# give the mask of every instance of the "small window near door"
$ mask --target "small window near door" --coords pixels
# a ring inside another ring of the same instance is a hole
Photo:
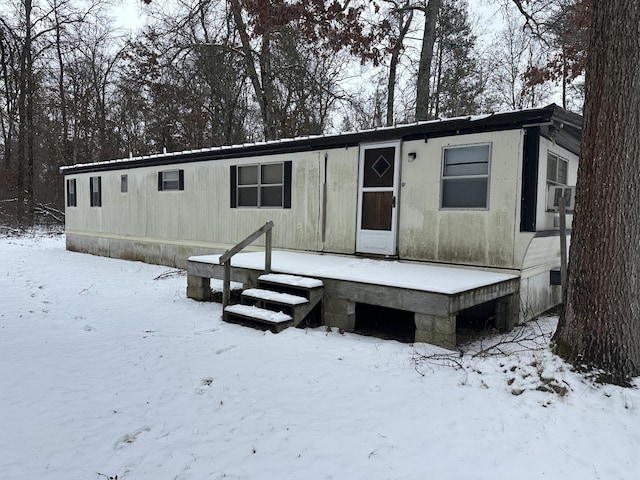
[[[127,193],[128,191],[128,175],[121,175],[121,193]]]
[[[459,147],[444,147],[443,152],[442,183],[441,188],[441,209],[474,209],[483,210],[488,209],[489,177],[490,166],[491,144],[479,144]]]

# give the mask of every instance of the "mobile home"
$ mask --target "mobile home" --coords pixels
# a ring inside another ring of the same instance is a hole
[[[331,255],[353,258],[387,259],[387,266],[402,264],[444,267],[506,275],[516,279],[517,287],[507,295],[517,297],[517,307],[510,306],[511,317],[526,321],[560,302],[560,288],[550,280],[560,261],[558,194],[575,185],[582,125],[581,117],[552,104],[544,108],[440,120],[348,133],[315,136],[129,158],[63,167],[66,193],[66,242],[69,250],[185,268],[190,257],[223,253],[268,221],[274,224],[271,241],[274,251]],[[353,307],[359,300],[356,292],[348,298],[325,298],[324,321],[353,329]],[[479,296],[478,301],[501,299]],[[446,342],[434,342],[451,345],[451,331]],[[344,302],[332,310],[331,302]],[[449,320],[460,311],[449,311]]]

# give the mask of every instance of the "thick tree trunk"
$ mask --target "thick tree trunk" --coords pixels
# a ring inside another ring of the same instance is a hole
[[[585,119],[568,274],[567,293],[555,338],[555,352],[575,363],[602,370],[606,380],[618,383],[640,374],[640,81],[640,4],[635,0],[609,0],[594,2],[586,87]]]
[[[431,67],[436,36],[436,25],[437,17],[441,4],[441,0],[429,0],[425,10],[425,25],[417,80],[416,101],[416,121],[427,120],[429,113],[429,96]]]

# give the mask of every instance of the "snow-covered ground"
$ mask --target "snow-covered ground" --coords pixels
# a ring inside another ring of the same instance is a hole
[[[595,386],[567,368],[543,344],[556,320],[549,317],[515,333],[522,341],[503,344],[511,354],[472,356],[477,347],[461,357],[427,345],[410,345],[321,329],[289,329],[277,335],[221,322],[219,304],[195,302],[185,297],[186,276],[166,274],[168,268],[66,252],[63,237],[0,238],[0,479],[10,479],[171,479],[636,479],[640,473],[640,391],[613,386]],[[521,349],[523,343],[539,346],[532,350]]]

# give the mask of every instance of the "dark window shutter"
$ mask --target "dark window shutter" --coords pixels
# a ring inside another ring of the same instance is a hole
[[[180,169],[179,172],[179,190],[184,190],[184,170]]]
[[[101,199],[102,190],[101,185],[101,177],[98,177],[98,183],[97,206],[102,206]]]
[[[230,169],[230,208],[237,208],[237,166],[231,166]]]
[[[89,178],[90,188],[90,205],[91,207],[95,206],[94,203],[93,184],[92,177]]]
[[[283,208],[291,208],[291,204],[292,172],[292,161],[285,161],[284,164],[284,177],[283,181],[284,185],[283,204]]]
[[[162,191],[163,189],[163,176],[161,171],[159,172],[158,173],[158,191]]]

